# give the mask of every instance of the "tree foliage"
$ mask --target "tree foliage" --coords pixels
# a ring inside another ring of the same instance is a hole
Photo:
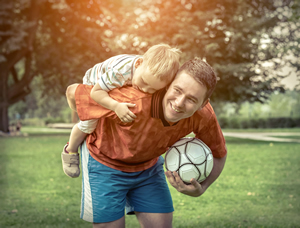
[[[296,8],[299,12],[299,4],[295,1],[288,0],[284,1],[263,0],[232,0],[170,1],[140,1],[139,11],[135,10],[130,16],[137,18],[129,34],[137,34],[133,37],[138,37],[141,43],[145,40],[149,46],[162,41],[178,46],[184,52],[182,62],[195,56],[199,56],[206,59],[215,69],[219,77],[219,81],[212,100],[221,101],[242,102],[247,100],[251,102],[257,101],[264,102],[273,91],[283,91],[282,85],[279,84],[280,79],[278,70],[285,65],[283,57],[289,52],[282,46],[288,42],[295,47],[299,45],[297,34],[299,26]],[[288,37],[286,33],[279,34],[273,29],[289,24],[288,32],[294,30]],[[272,68],[266,66],[266,62],[273,63]]]
[[[65,93],[66,86],[75,82],[81,82],[85,71],[97,63],[117,54],[128,53],[143,53],[151,46],[158,43],[166,43],[180,48],[183,52],[181,61],[183,62],[196,56],[203,58],[216,69],[219,80],[212,99],[217,102],[228,101],[232,102],[255,101],[263,102],[275,91],[284,91],[278,80],[285,76],[278,70],[287,64],[299,70],[299,60],[293,57],[299,55],[299,0],[203,0],[199,1],[191,0],[113,0],[20,0],[6,1],[2,0],[0,14],[1,33],[0,38],[1,93],[0,98],[1,119],[0,130],[7,130],[7,107],[25,97],[30,91],[30,82],[34,76],[42,76],[44,88],[44,94],[53,96]]]

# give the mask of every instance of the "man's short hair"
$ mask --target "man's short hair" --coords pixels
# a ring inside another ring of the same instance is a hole
[[[162,81],[164,81],[171,82],[174,78],[179,68],[179,62],[181,51],[166,44],[159,44],[153,46],[147,50],[145,54],[143,56],[143,63],[149,70],[153,75],[153,76],[158,78]]]
[[[205,100],[207,100],[212,94],[216,86],[217,81],[217,77],[216,74],[211,66],[206,62],[197,57],[195,57],[195,58],[184,63],[179,69],[177,74],[178,74],[183,71],[187,73],[200,83],[206,86],[207,90]]]

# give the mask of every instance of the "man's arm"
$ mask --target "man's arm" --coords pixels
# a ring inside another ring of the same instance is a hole
[[[210,175],[200,184],[193,178],[191,181],[191,185],[187,185],[183,183],[177,172],[174,172],[168,171],[165,173],[169,182],[177,191],[190,196],[195,197],[201,196],[216,179],[218,178],[222,171],[224,167],[226,160],[227,155],[223,156],[225,157],[219,158],[214,158],[214,163],[213,168]]]

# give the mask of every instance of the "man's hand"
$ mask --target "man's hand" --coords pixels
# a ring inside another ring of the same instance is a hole
[[[169,182],[177,191],[190,196],[195,197],[201,196],[205,191],[205,190],[194,178],[191,180],[191,184],[189,185],[184,184],[177,172],[166,171],[165,173]]]
[[[126,123],[131,122],[136,118],[136,115],[128,109],[130,108],[128,107],[134,107],[135,105],[136,104],[126,103],[120,103],[116,105],[115,112],[122,122]]]

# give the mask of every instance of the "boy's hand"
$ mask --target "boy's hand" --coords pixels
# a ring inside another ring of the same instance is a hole
[[[135,105],[136,104],[126,103],[119,103],[116,107],[114,111],[116,111],[115,112],[122,122],[126,123],[131,122],[136,118],[136,115],[128,109],[130,108],[128,107],[134,107]]]

